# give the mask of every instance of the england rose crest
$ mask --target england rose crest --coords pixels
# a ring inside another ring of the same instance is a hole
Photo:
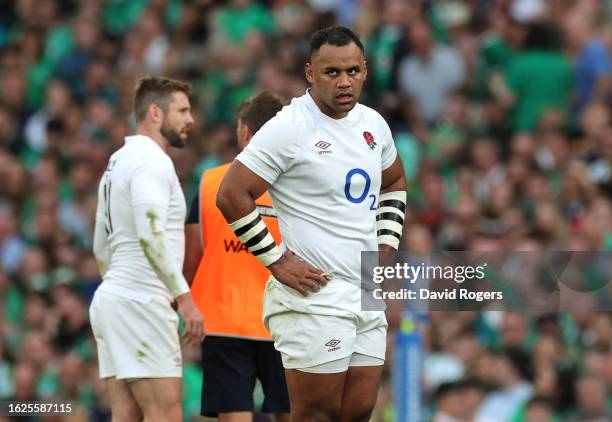
[[[376,146],[377,145],[374,139],[374,137],[370,132],[366,131],[364,133],[363,131],[363,136],[369,148],[373,150]]]

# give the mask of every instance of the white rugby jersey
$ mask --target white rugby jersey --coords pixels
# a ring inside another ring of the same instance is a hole
[[[359,103],[343,119],[334,119],[322,113],[308,92],[304,95],[295,99],[257,132],[237,159],[252,171],[272,185],[269,191],[276,210],[283,242],[281,250],[289,249],[307,262],[325,272],[359,285],[361,273],[361,251],[377,251],[376,212],[380,190],[382,172],[393,164],[397,154],[390,129],[384,119],[375,111]]]
[[[171,160],[158,144],[148,137],[140,135],[126,137],[124,146],[117,151],[110,157],[108,167],[100,182],[96,218],[97,228],[103,221],[105,233],[109,235],[107,243],[110,250],[110,263],[100,290],[138,300],[146,300],[153,296],[162,296],[171,300],[172,296],[165,285],[154,272],[146,257],[140,244],[135,218],[139,218],[139,224],[154,224],[165,231],[170,263],[176,263],[179,272],[182,267],[184,255],[184,224],[186,212],[185,198]]]

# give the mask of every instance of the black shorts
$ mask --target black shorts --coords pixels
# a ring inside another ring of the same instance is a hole
[[[265,396],[261,411],[265,413],[284,413],[289,412],[289,400],[284,371],[280,355],[274,348],[273,342],[214,336],[207,336],[202,344],[202,360],[203,374],[201,412],[202,416],[215,417],[220,413],[247,411],[254,411],[253,395],[256,379],[260,380]]]

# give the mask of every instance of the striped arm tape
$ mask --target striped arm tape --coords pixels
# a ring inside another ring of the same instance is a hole
[[[378,206],[376,219],[377,229],[378,244],[385,244],[390,246],[397,250],[398,249],[402,233],[405,216],[406,198],[406,191],[395,191],[381,194]]]
[[[230,226],[238,238],[259,261],[268,266],[280,259],[282,255],[272,236],[257,210],[256,209],[247,215],[231,223]]]

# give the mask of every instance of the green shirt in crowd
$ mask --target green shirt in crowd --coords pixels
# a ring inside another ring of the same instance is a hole
[[[507,82],[516,99],[512,115],[513,128],[518,131],[535,129],[542,114],[549,109],[555,109],[567,114],[569,111],[574,78],[571,64],[562,54],[553,51],[537,50],[528,50],[515,56],[509,65],[507,76]]]

